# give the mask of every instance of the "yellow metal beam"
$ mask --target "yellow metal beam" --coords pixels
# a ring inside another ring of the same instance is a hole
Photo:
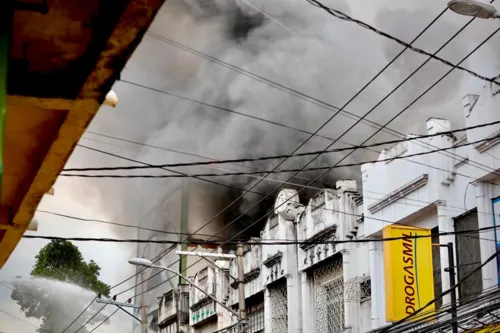
[[[9,95],[7,99],[7,107],[13,107],[34,108],[52,110],[68,110],[72,108],[76,100],[71,100],[59,98],[43,98],[13,95]]]
[[[28,107],[39,107],[58,110],[69,110],[65,120],[58,131],[57,135],[20,206],[11,223],[15,227],[4,230],[0,230],[0,234],[5,233],[0,243],[0,268],[2,267],[16,246],[32,219],[36,209],[44,194],[50,191],[58,175],[64,166],[80,138],[98,110],[126,62],[144,35],[164,0],[130,0],[126,8],[99,57],[93,71],[88,77],[76,100],[71,101],[56,99],[40,99],[9,96],[9,103],[22,103]]]

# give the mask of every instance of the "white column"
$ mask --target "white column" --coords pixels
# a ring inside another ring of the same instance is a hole
[[[454,232],[454,225],[453,218],[447,215],[446,207],[446,203],[441,201],[436,203],[437,209],[438,221],[438,225],[439,233],[450,232]],[[440,247],[440,257],[441,275],[442,291],[444,292],[450,288],[450,284],[449,273],[445,269],[449,267],[448,254],[448,249],[445,247]],[[450,242],[454,243],[454,250],[455,248],[455,239],[454,235],[440,235],[439,238],[439,244],[446,244]],[[444,305],[450,303],[450,295],[448,294],[443,297],[442,301]],[[453,258],[456,258],[455,254]],[[455,280],[457,281],[457,277]]]
[[[478,213],[478,228],[493,227],[492,202],[489,195],[490,185],[482,182],[479,182],[474,184],[476,191],[476,201]],[[485,239],[495,239],[495,234],[493,229],[480,233],[480,244],[481,262],[483,263],[492,255],[496,252],[496,243]],[[482,277],[483,289],[486,289],[497,284],[497,267],[496,260],[489,261],[489,263],[482,267]]]
[[[265,332],[271,332],[272,330],[272,311],[271,307],[272,307],[271,299],[269,290],[266,285],[264,292],[264,312],[265,328]]]
[[[312,289],[311,289],[307,273],[302,271],[301,276],[301,287],[302,301],[300,306],[302,307],[302,328],[303,332],[313,332],[314,326],[313,318],[314,316],[313,308],[314,308],[313,298],[311,294]]]
[[[287,300],[288,322],[288,332],[302,333],[301,326],[301,308],[300,304],[302,303],[300,299],[300,280],[298,276],[298,272],[293,273],[286,277],[287,285]]]
[[[352,306],[352,302],[348,302],[348,297],[346,297],[346,290],[344,290],[344,324],[345,328],[344,332],[348,333],[352,331],[353,324],[352,319],[353,315]],[[351,256],[349,250],[342,250],[343,275],[344,283],[352,279],[353,275],[351,271],[352,264],[351,261]]]
[[[293,333],[302,333],[302,307],[299,305],[302,304],[301,297],[301,284],[300,273],[298,269],[298,244],[293,244],[291,245],[287,245],[286,249],[287,271],[286,281],[287,283],[287,300],[288,322],[288,332]],[[286,220],[286,239],[293,240],[297,240],[297,233],[294,221]]]
[[[380,299],[383,293],[379,292],[380,289],[385,290],[385,283],[382,279],[381,281],[380,278],[379,270],[384,268],[378,265],[377,254],[377,248],[375,242],[369,242],[368,246],[369,252],[369,262],[370,276],[372,288],[371,303],[371,322],[370,327],[372,330],[376,329],[380,327],[380,312],[379,310],[382,305],[382,299]]]

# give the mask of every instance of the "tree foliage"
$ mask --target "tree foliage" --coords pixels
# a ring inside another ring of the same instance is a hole
[[[59,240],[53,240],[42,248],[36,257],[36,262],[30,276],[66,282],[109,297],[109,286],[103,282],[99,278],[101,268],[91,259],[87,264],[78,248],[69,241]],[[72,295],[62,290],[55,290],[54,284],[35,284],[29,281],[25,283],[16,283],[10,298],[15,300],[27,317],[34,317],[42,320],[41,332],[61,332],[82,311],[86,304],[81,304],[78,299],[71,299]],[[76,329],[92,317],[93,313],[86,313],[72,328]],[[95,316],[94,321],[99,320],[103,316]]]

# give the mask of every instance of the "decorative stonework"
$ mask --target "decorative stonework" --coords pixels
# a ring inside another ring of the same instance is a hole
[[[244,282],[245,284],[250,282],[258,278],[260,274],[261,270],[260,268],[256,268],[251,271],[244,274]],[[238,288],[238,281],[235,281],[231,283],[230,286],[234,289]]]
[[[283,252],[279,251],[277,253],[272,256],[267,258],[263,263],[267,268],[269,268],[278,263],[282,261],[281,260],[283,256]]]
[[[480,143],[474,144],[475,149],[479,152],[481,153],[500,143],[500,130],[499,130],[492,133],[485,138],[483,139],[486,140]]]
[[[368,210],[373,214],[382,209],[403,198],[409,194],[426,185],[428,181],[428,174],[423,174],[412,181],[408,183],[396,190],[383,197],[383,198],[368,206]]]
[[[313,247],[318,243],[323,242],[330,240],[335,240],[335,234],[337,229],[337,225],[333,225],[327,228],[326,228],[312,237],[306,240],[305,243],[301,244],[300,247],[305,251]]]
[[[213,300],[207,296],[206,297],[202,299],[196,303],[190,306],[190,309],[193,311],[195,311],[212,302],[213,302]]]

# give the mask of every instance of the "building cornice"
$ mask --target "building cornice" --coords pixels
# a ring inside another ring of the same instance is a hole
[[[190,306],[190,309],[193,311],[195,311],[212,302],[214,301],[209,297],[205,295],[205,297],[199,301]]]
[[[381,199],[372,204],[368,208],[369,212],[373,214],[374,213],[388,206],[418,189],[426,185],[428,181],[428,174],[423,174],[412,181],[399,188],[385,196]]]
[[[272,267],[275,264],[281,261],[283,254],[281,251],[278,251],[277,253],[269,257],[262,263],[268,268]]]
[[[250,282],[256,279],[260,274],[261,269],[260,268],[256,268],[252,270],[251,271],[244,274],[244,282],[245,284]],[[238,281],[235,281],[231,283],[230,286],[234,289],[238,288]]]
[[[337,225],[333,225],[329,227],[328,227],[306,240],[304,241],[307,242],[300,245],[300,246],[302,250],[306,251],[312,247],[322,242],[324,242],[330,240],[335,234],[337,229]]]
[[[474,144],[474,148],[479,152],[481,153],[500,143],[500,130],[497,130],[484,139],[485,140],[480,143],[476,144]]]

